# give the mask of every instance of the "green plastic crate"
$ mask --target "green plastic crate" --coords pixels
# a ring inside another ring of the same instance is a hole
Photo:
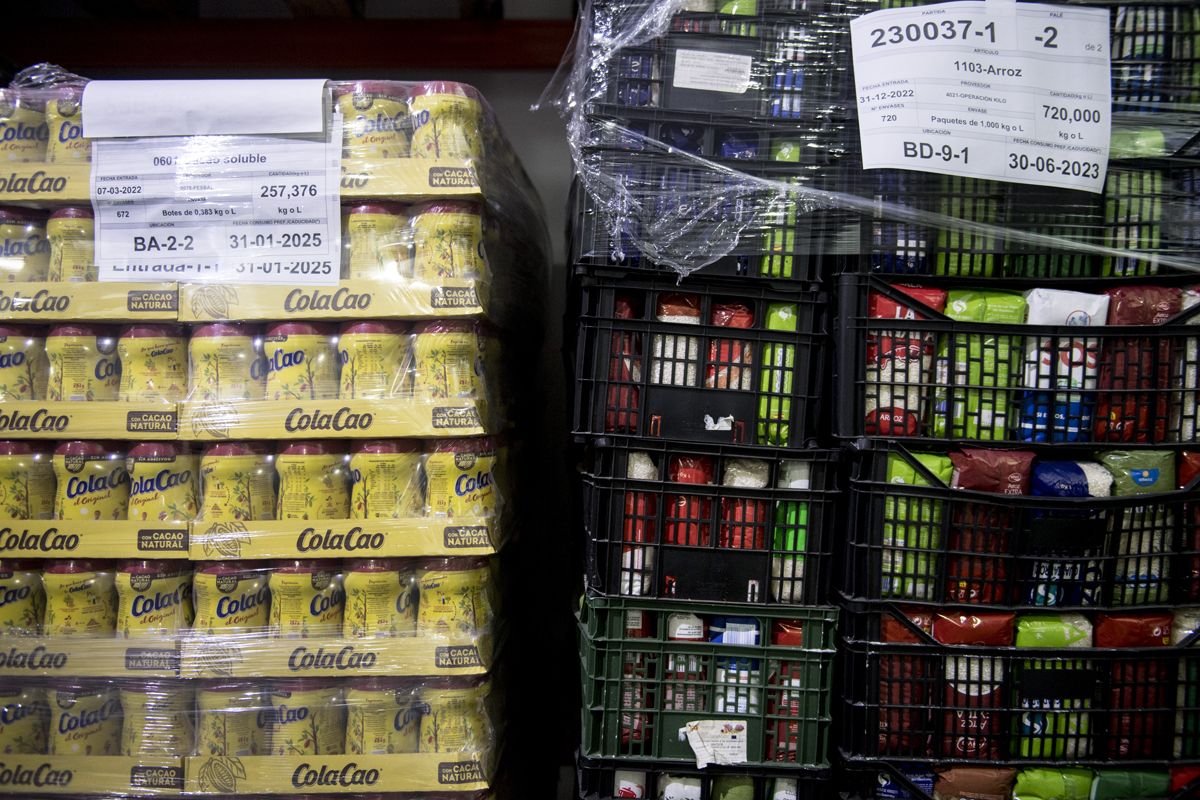
[[[707,720],[745,724],[746,765],[786,766],[812,770],[827,769],[837,613],[832,609],[801,606],[748,612],[719,605],[588,598],[582,606],[579,621],[583,707],[583,756],[616,757],[696,764],[696,756],[680,729],[693,722]],[[776,621],[800,623],[801,645],[741,644],[668,640],[668,615],[691,612],[710,622],[717,618],[755,619],[763,642],[770,642]],[[652,633],[644,637],[627,635],[627,624]]]

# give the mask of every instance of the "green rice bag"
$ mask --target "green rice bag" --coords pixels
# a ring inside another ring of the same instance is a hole
[[[1173,526],[1173,513],[1169,507],[1158,504],[1126,508],[1122,515],[1115,568],[1114,603],[1120,605],[1141,605],[1167,602],[1170,566],[1169,547]],[[1099,461],[1114,475],[1113,494],[1120,497],[1173,491],[1177,487],[1176,478],[1175,453],[1168,451],[1139,450],[1135,451],[1111,451],[1100,454]]]
[[[1086,710],[1092,707],[1096,676],[1085,661],[1059,658],[1040,658],[1023,660],[1015,682],[1015,706],[1021,710],[1013,719],[1015,756],[1027,758],[1086,758],[1091,751],[1090,716]],[[1066,613],[1025,615],[1018,618],[1015,644],[1019,648],[1087,648],[1092,646],[1092,625],[1083,615]]]
[[[961,228],[939,229],[935,273],[942,275],[967,276],[991,276],[994,270],[996,245],[995,236]],[[943,176],[940,212],[945,215],[966,221],[993,224],[999,221],[1002,201],[996,182],[956,176]]]
[[[1070,768],[1058,769],[1037,768],[1020,770],[1017,774],[1013,794],[1013,800],[1088,800],[1094,775],[1090,770]]]
[[[1091,793],[1091,800],[1131,800],[1135,798],[1164,798],[1170,796],[1170,774],[1165,771],[1152,771],[1102,770],[1096,772]]]
[[[900,597],[917,600],[935,600],[937,566],[942,544],[942,523],[945,501],[929,498],[901,497],[888,496],[885,500],[883,534],[882,595],[886,597]],[[887,467],[887,483],[913,486],[935,486],[904,455],[894,453],[889,456]],[[953,471],[952,462],[948,456],[937,454],[913,453],[910,457],[926,468],[943,486],[949,486]]]
[[[1161,245],[1161,229],[1163,216],[1164,179],[1161,172],[1154,170],[1118,169],[1109,171],[1105,187],[1105,229],[1104,246],[1120,250],[1157,251]],[[1130,256],[1105,256],[1102,265],[1102,276],[1152,275],[1157,273],[1156,262]]]
[[[1021,353],[1020,341],[1003,334],[958,334],[943,337],[939,346],[932,428],[933,436],[987,440],[1003,440],[1009,438],[1010,422],[1010,387],[1019,374]],[[1023,324],[1026,317],[1026,301],[1022,294],[1007,292],[956,290],[948,293],[945,314],[953,320],[968,322]]]

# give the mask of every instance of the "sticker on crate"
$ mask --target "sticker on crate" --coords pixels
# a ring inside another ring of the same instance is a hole
[[[690,722],[680,730],[680,735],[684,736],[695,754],[697,768],[703,769],[710,764],[726,765],[747,763],[747,751],[748,725],[745,720],[699,720]]]

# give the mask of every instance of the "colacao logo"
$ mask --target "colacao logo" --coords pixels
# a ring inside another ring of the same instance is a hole
[[[97,361],[94,372],[96,379],[103,381],[115,376],[119,376],[121,372],[120,360],[107,358],[102,358]]]
[[[0,256],[7,257],[25,257],[37,255],[48,254],[50,250],[49,240],[43,236],[35,233],[20,239],[3,239],[0,243]]]
[[[351,129],[354,136],[362,136],[373,133],[388,132],[395,132],[398,128],[397,118],[381,112],[377,112],[374,116],[360,115],[355,117]]]
[[[284,310],[288,312],[364,310],[371,305],[372,295],[368,293],[354,293],[343,287],[332,292],[310,291],[295,289],[286,296],[284,302]]]
[[[169,469],[164,469],[153,476],[143,476],[132,481],[130,490],[132,494],[160,493],[190,482],[191,474],[190,470],[184,470],[180,472],[175,472]]]
[[[26,357],[24,352],[19,352],[0,354],[0,369],[7,369],[22,366],[26,361]]]
[[[306,646],[297,647],[289,656],[288,665],[289,670],[296,672],[308,670],[326,670],[333,669],[341,671],[348,670],[365,669],[374,666],[377,660],[377,654],[370,652],[358,652],[353,645],[347,645],[336,651],[326,651],[323,647],[311,652]]]
[[[384,533],[363,531],[361,527],[355,527],[344,533],[336,533],[329,529],[321,533],[312,528],[306,528],[298,535],[297,548],[299,552],[322,551],[333,551],[352,552],[362,550],[381,550],[385,542]]]
[[[152,596],[139,594],[134,596],[131,603],[131,613],[135,618],[149,614],[178,607],[184,604],[190,595],[190,586],[183,585],[171,592],[157,592]]]
[[[23,122],[18,122],[14,124],[7,122],[0,122],[0,141],[4,142],[23,141],[49,141],[49,128],[47,124],[29,125]]]
[[[366,430],[373,424],[373,415],[369,413],[353,413],[349,407],[342,407],[332,414],[318,411],[307,412],[304,408],[298,407],[291,410],[285,419],[285,429],[290,432],[317,430],[348,431],[347,430]]]
[[[236,598],[230,597],[223,597],[219,599],[216,608],[217,618],[224,618],[251,610],[266,603],[269,589],[264,585],[257,593],[245,593]]]
[[[57,138],[60,143],[66,143],[83,138],[82,126],[73,122],[68,121],[64,121],[59,127]]]
[[[305,707],[292,708],[284,704],[281,704],[270,711],[270,721],[276,725],[285,725],[303,721],[307,719],[309,715],[309,709]]]
[[[118,700],[114,698],[106,701],[97,709],[74,714],[69,711],[64,711],[59,715],[58,728],[59,733],[66,734],[76,731],[94,727],[104,722],[111,716],[120,714],[121,708]]]
[[[29,175],[19,175],[14,172],[5,177],[0,177],[0,192],[23,194],[62,193],[65,189],[67,184],[67,178],[63,177],[47,176],[44,171],[38,170]]]
[[[0,652],[0,667],[19,669],[27,669],[31,671],[41,671],[66,668],[68,657],[66,653],[48,651],[45,646],[39,645],[28,651],[22,651],[15,647],[10,648],[8,652]]]
[[[0,707],[0,725],[4,725],[16,723],[22,719],[38,712],[39,708],[36,704],[25,702],[17,702],[15,703],[10,703]]]
[[[267,372],[276,372],[280,370],[297,366],[303,363],[305,359],[304,350],[286,351],[277,348],[267,360],[266,366]]]
[[[85,478],[72,477],[68,480],[66,492],[68,498],[76,498],[86,494],[107,491],[128,482],[129,477],[124,467],[117,467],[109,475],[90,475]]]
[[[0,761],[0,786],[64,787],[69,786],[73,778],[73,771],[63,769],[54,769],[51,763],[43,763],[34,768],[30,768],[19,765],[11,767]]]
[[[341,589],[335,589],[327,594],[319,594],[315,595],[310,603],[310,615],[314,617],[319,617],[327,612],[331,609],[340,606],[344,603],[345,595]]]
[[[400,710],[395,714],[393,726],[396,731],[400,731],[411,730],[413,725],[419,724],[421,714],[418,709],[411,706]]]
[[[0,583],[0,607],[26,600],[31,594],[31,587],[27,586],[7,586]]]
[[[61,534],[57,528],[49,528],[42,531],[32,531],[25,529],[18,532],[10,528],[1,528],[0,533],[0,552],[21,551],[39,551],[43,552],[62,551],[73,551],[79,546],[79,534]]]
[[[463,497],[490,487],[494,480],[492,474],[486,471],[478,471],[475,475],[465,474],[461,475],[456,479],[455,486],[456,495]]]
[[[292,786],[299,788],[311,786],[371,786],[378,782],[381,772],[377,769],[360,769],[356,762],[349,762],[340,769],[332,768],[323,765],[315,769],[308,763],[301,763],[292,774]]]
[[[25,296],[18,292],[10,295],[0,290],[0,312],[21,311],[28,311],[35,314],[40,313],[63,313],[70,307],[70,298],[66,296],[56,296],[43,289],[30,296]],[[0,193],[4,186],[0,185]]]

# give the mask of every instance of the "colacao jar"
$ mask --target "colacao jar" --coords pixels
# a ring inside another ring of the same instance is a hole
[[[72,323],[54,326],[48,333],[45,344],[49,362],[47,398],[52,401],[104,401],[117,400],[121,381],[121,363],[117,354],[117,340],[110,329],[100,326]]]
[[[433,678],[426,681],[419,691],[419,700],[421,707],[420,730],[420,752],[429,753],[465,752],[486,750],[489,744],[491,733],[487,717],[486,701],[490,690],[490,683],[485,680]]]
[[[266,362],[266,400],[336,399],[338,390],[338,357],[335,328],[329,325],[303,322],[281,322],[270,326],[263,340],[263,351]]]
[[[419,517],[424,514],[424,496],[420,472],[423,459],[420,442],[412,440],[363,441],[355,445],[349,462],[351,485],[351,502],[350,517],[354,519],[393,519]]]
[[[56,495],[56,482],[51,459],[45,452],[35,449],[30,443],[21,441],[0,441],[0,516],[9,519],[32,520],[53,520]]]
[[[300,559],[278,561],[273,566],[269,581],[271,593],[270,634],[275,637],[302,638],[336,637],[342,630],[345,601],[341,575],[335,563]]]
[[[46,703],[45,691],[42,687],[26,685],[20,686],[10,682],[0,688],[0,754],[44,755],[47,751],[49,730],[49,710]]]
[[[446,81],[433,81],[411,87],[409,104],[413,128],[411,148],[413,158],[444,159],[477,159],[483,156],[482,132],[483,124],[483,107],[478,92],[470,85]]]
[[[415,281],[436,286],[446,279],[479,280],[487,276],[487,263],[483,240],[483,223],[479,204],[473,202],[440,200],[412,206],[410,211],[413,247],[413,277]]]
[[[63,87],[56,90],[46,105],[45,115],[48,126],[48,140],[46,154],[46,162],[55,164],[70,163],[91,163],[91,141],[83,137],[82,118],[82,87]]]
[[[91,520],[119,520],[127,518],[129,499],[129,480],[124,454],[110,450],[101,443],[75,440],[61,443],[55,450],[52,460],[57,486],[54,511],[54,519],[70,521]]]
[[[269,738],[271,755],[280,756],[308,755],[313,756],[343,754],[345,741],[345,709],[340,685],[337,681],[314,680],[279,681],[270,688]]]
[[[366,678],[349,681],[345,691],[347,714],[345,752],[354,755],[372,755],[414,753],[419,752],[420,725],[420,709],[417,700],[417,687],[414,683],[382,678]]]
[[[183,445],[170,442],[148,442],[135,445],[130,449],[126,462],[130,483],[128,518],[134,520],[152,520],[176,522],[191,522],[197,515],[196,479],[197,473],[197,457],[186,452]]]
[[[196,691],[197,724],[196,729],[196,749],[199,754],[237,757],[268,754],[269,746],[267,741],[269,708],[265,703],[262,691],[257,685],[248,682],[213,681],[198,683]]]
[[[113,637],[116,631],[117,613],[117,599],[112,568],[102,562],[79,559],[47,561],[42,573],[42,580],[45,592],[45,613],[42,634],[49,637],[61,636]]]
[[[498,450],[495,440],[490,436],[458,439],[430,440],[427,444],[427,453],[425,464],[427,513],[455,518],[492,516],[497,513],[499,500],[496,484]]]
[[[122,328],[118,343],[118,353],[121,360],[121,373],[119,399],[126,402],[177,402],[183,399],[187,388],[187,351],[182,327],[177,325],[140,323]]]
[[[167,560],[125,560],[118,566],[115,576],[118,599],[117,634],[118,638],[173,638],[191,627],[194,617],[192,597],[193,577],[187,562]]]
[[[415,631],[417,620],[417,595],[415,574],[409,563],[401,559],[358,559],[347,562],[344,572],[345,609],[342,636],[349,639],[411,635]]]
[[[204,403],[235,401],[262,400],[265,393],[266,363],[262,356],[262,341],[253,327],[239,323],[218,322],[199,326],[193,329],[189,342],[190,383],[189,396],[191,400]]]
[[[395,282],[411,272],[410,246],[411,240],[405,206],[393,203],[375,203],[344,207],[347,278]]]
[[[35,636],[40,634],[45,610],[45,595],[42,580],[40,562],[9,559],[0,560],[0,636]]]
[[[380,160],[409,157],[408,114],[407,93],[403,85],[382,81],[360,81],[339,85],[334,88],[335,99],[343,117],[343,158]]]
[[[17,400],[45,400],[46,396],[49,363],[46,353],[44,335],[40,329],[14,325],[0,324],[0,401]]]
[[[277,515],[278,519],[303,519],[340,520],[350,518],[350,501],[349,474],[345,450],[334,444],[321,441],[300,441],[289,444],[281,449],[274,460],[279,480]]]
[[[340,379],[339,398],[344,399],[379,399],[400,395],[406,391],[405,379],[410,353],[410,338],[407,334],[407,327],[401,323],[384,321],[360,321],[342,324],[338,342],[340,366]]]
[[[208,635],[265,632],[270,619],[269,571],[265,568],[238,561],[203,562],[196,567],[193,577],[193,599],[195,617],[192,626],[193,632]]]
[[[489,629],[493,614],[491,576],[486,559],[460,557],[427,559],[417,572],[418,602],[417,629],[419,634],[438,637],[474,637]]]
[[[124,721],[121,743],[121,755],[128,757],[151,757],[180,758],[192,755],[195,736],[192,719],[195,695],[192,683],[181,681],[131,681],[122,682],[119,689]]]
[[[110,683],[62,683],[51,687],[48,694],[51,714],[48,754],[53,756],[76,755],[119,755],[121,751],[122,711],[118,688]]]
[[[17,207],[0,207],[0,282],[37,282],[46,280],[50,261],[50,243],[47,237],[45,213]],[[0,161],[3,160],[3,143],[0,141]],[[4,124],[0,118],[0,128]]]
[[[50,246],[47,280],[54,282],[92,282],[98,280],[98,268],[95,263],[95,227],[93,210],[86,207],[67,207],[57,209],[52,213],[47,223],[47,234]]]
[[[276,503],[274,458],[266,444],[258,443],[223,442],[206,446],[200,461],[201,499],[197,520],[201,522],[228,522],[275,519]]]
[[[46,119],[45,102],[32,94],[15,89],[0,89],[0,162],[22,163],[41,162],[46,160],[49,131]]]

